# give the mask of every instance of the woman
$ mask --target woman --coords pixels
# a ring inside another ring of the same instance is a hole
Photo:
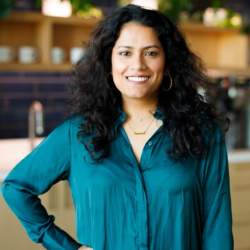
[[[169,19],[159,12],[130,5],[115,10],[99,22],[85,48],[85,56],[74,66],[71,87],[71,107],[73,115],[58,127],[30,154],[13,169],[2,185],[2,193],[7,203],[21,221],[32,240],[41,243],[46,249],[142,250],[146,249],[155,250],[233,250],[232,222],[227,155],[223,131],[230,121],[218,114],[215,108],[197,91],[208,82],[200,59],[189,50],[179,30]],[[61,180],[68,180],[75,206],[78,243],[54,224],[54,216],[48,216],[37,196],[49,190],[51,186]]]

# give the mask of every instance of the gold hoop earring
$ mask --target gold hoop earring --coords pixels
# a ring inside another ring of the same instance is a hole
[[[170,80],[170,85],[168,89],[165,89],[163,85],[162,83],[162,89],[167,92],[168,91],[172,88],[172,78],[170,74],[170,73],[166,76],[169,76]]]
[[[117,88],[115,87],[116,88],[111,88],[109,85],[108,78],[111,74],[112,76],[111,72],[109,72],[106,78],[107,80],[107,85],[110,90],[115,90]]]

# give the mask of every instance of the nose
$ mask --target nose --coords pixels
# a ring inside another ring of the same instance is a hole
[[[146,67],[147,67],[145,62],[143,56],[138,54],[139,55],[135,55],[132,57],[131,64],[131,69],[135,70],[139,70],[146,69]]]

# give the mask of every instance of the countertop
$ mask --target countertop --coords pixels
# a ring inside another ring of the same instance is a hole
[[[0,140],[0,182],[3,181],[12,168],[16,166],[18,162],[20,162],[25,156],[31,152],[31,147],[29,139],[25,138],[21,138],[23,139],[4,139]],[[236,150],[228,151],[228,156],[229,164],[232,163],[249,162],[249,168],[250,166],[250,149],[238,149]],[[38,145],[44,138],[40,137],[42,138],[36,138],[35,141],[35,145]]]
[[[0,142],[0,182],[4,180],[7,175],[11,170],[13,168],[27,155],[31,152],[31,144],[28,138],[23,138],[19,139],[1,139]],[[34,144],[36,146],[45,138],[41,137],[39,138],[35,138]]]

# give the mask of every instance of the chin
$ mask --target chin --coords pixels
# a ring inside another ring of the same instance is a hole
[[[129,95],[131,96],[126,96],[132,99],[144,99],[148,97],[145,95]]]
[[[136,92],[132,93],[131,92],[129,93],[124,94],[128,97],[133,98],[143,98],[147,97],[147,93],[143,92],[142,94],[142,92],[138,93],[139,92],[135,93]]]

